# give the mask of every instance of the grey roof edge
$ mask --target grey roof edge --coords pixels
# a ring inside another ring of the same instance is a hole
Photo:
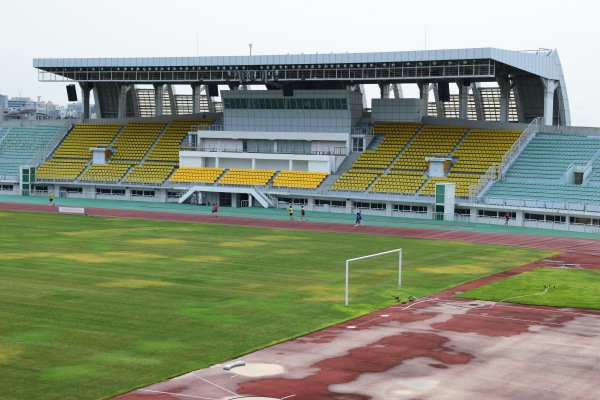
[[[493,48],[467,48],[461,49],[426,50],[359,53],[297,54],[273,55],[236,56],[171,57],[102,58],[33,58],[33,67],[37,68],[54,67],[82,67],[157,66],[165,65],[176,66],[184,66],[197,65],[201,66],[224,65],[299,64],[354,63],[409,62],[419,61],[477,59],[490,58],[542,76],[550,75],[555,76],[554,70],[550,64],[550,58],[545,50],[537,52],[504,50]]]

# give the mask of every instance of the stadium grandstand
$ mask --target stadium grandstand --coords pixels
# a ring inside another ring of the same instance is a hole
[[[513,218],[512,225],[600,232],[600,128],[572,127],[565,80],[557,50],[513,51],[489,48],[430,51],[221,57],[33,59],[39,81],[68,83],[71,97],[75,83],[83,98],[85,118],[64,124],[20,126],[15,120],[0,126],[0,194],[46,196],[50,191],[59,197],[175,202],[217,203],[226,207],[304,207],[309,211],[351,213],[360,208],[364,214],[501,224],[507,211]],[[419,96],[405,98],[403,89],[414,85]],[[90,97],[94,97],[97,118],[89,119]],[[378,98],[367,99],[367,86],[378,89]],[[176,94],[176,86],[191,88],[191,95]]]

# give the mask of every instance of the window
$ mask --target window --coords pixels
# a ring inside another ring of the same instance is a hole
[[[280,109],[278,110],[289,109],[320,110],[348,110],[348,104],[347,99],[343,98],[330,98],[326,99],[314,98],[306,98],[302,99],[294,98],[280,98],[276,99],[272,98],[254,98],[250,99],[240,98],[229,98],[224,100],[223,104],[226,109]]]

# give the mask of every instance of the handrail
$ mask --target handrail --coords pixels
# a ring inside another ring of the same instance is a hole
[[[484,174],[478,181],[476,185],[469,186],[469,198],[472,203],[479,194],[483,192],[483,191],[489,184],[497,179],[498,164],[494,164],[488,168],[488,169]]]
[[[514,160],[517,155],[528,141],[530,137],[536,133],[543,131],[544,126],[542,117],[537,117],[530,123],[511,147],[504,155],[500,164],[493,164],[480,179],[476,185],[471,185],[469,188],[469,198],[471,202],[474,202],[475,200],[490,183],[496,180],[504,178],[507,168]]]
[[[273,151],[267,152],[255,151],[251,151],[240,149],[235,149],[218,147],[208,146],[201,146],[191,144],[193,145],[180,145],[180,151],[196,151],[211,152],[234,153],[263,154],[279,154],[314,155],[328,155],[343,156],[347,155],[347,149],[344,147],[335,146],[326,148],[321,150],[307,151]]]
[[[499,167],[498,173],[499,179],[503,178],[507,168],[522,148],[527,142],[530,137],[536,133],[543,131],[543,117],[537,117],[532,121],[502,158],[502,161]]]
[[[44,147],[36,152],[27,163],[29,165],[33,165],[37,166],[43,162],[50,153],[54,150],[57,145],[64,137],[72,126],[73,125],[71,121],[67,120],[57,131],[57,132]]]

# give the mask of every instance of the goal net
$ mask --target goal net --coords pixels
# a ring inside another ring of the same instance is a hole
[[[358,261],[376,258],[380,258],[386,256],[386,259],[390,259],[388,255],[393,255],[394,253],[398,253],[397,259],[398,277],[398,290],[402,289],[401,288],[402,256],[402,248],[387,251],[363,256],[349,259],[346,260],[346,266],[345,289],[345,306],[348,306],[349,300],[349,288],[350,268],[350,264]],[[391,263],[385,263],[391,265],[395,268],[396,262],[394,257],[394,261]]]

